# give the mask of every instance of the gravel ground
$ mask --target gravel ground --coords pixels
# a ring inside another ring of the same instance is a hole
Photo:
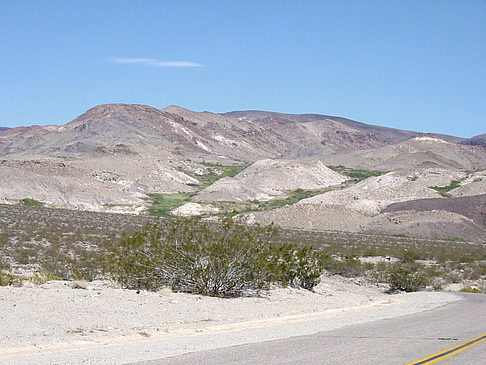
[[[221,347],[300,335],[362,322],[408,314],[429,309],[455,300],[456,296],[449,293],[421,293],[389,295],[383,293],[383,289],[365,285],[355,280],[332,277],[325,277],[314,293],[304,290],[286,288],[273,290],[263,296],[227,299],[205,297],[162,290],[156,293],[116,289],[103,282],[95,282],[80,286],[85,288],[73,288],[73,282],[53,281],[40,286],[0,288],[0,364],[52,363],[87,364],[117,364],[174,355],[197,350]]]

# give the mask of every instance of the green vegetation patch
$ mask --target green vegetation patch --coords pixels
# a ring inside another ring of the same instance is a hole
[[[437,186],[430,186],[429,188],[434,190],[438,192],[441,196],[446,197],[451,197],[450,193],[448,192],[459,187],[462,180],[453,180],[450,185],[446,186],[441,186],[443,187]]]
[[[28,206],[36,206],[38,207],[43,206],[43,203],[39,201],[29,198],[25,198],[20,200],[20,204]]]
[[[353,184],[374,176],[379,176],[383,174],[383,172],[370,170],[366,170],[349,168],[340,165],[337,166],[327,166],[332,170],[342,174],[349,177],[350,179],[349,183]]]
[[[291,191],[286,191],[286,197],[269,200],[267,201],[253,200],[245,202],[211,202],[210,205],[220,209],[220,213],[209,214],[213,216],[232,217],[241,213],[264,211],[275,209],[288,205],[293,205],[303,199],[312,197],[335,189],[335,187],[329,187],[329,188],[310,190],[298,189]],[[206,202],[200,202],[202,204],[207,204]]]
[[[200,176],[192,176],[200,181],[201,185],[199,186],[199,190],[203,190],[217,181],[222,178],[227,177],[234,177],[240,172],[247,168],[250,164],[232,165],[225,165],[209,163],[205,162],[201,162],[200,164],[207,167],[211,167],[211,171],[208,174]]]
[[[264,207],[269,209],[273,209],[288,205],[292,205],[298,202],[303,199],[309,198],[327,192],[333,189],[325,189],[305,190],[300,188],[292,191],[287,192],[287,197],[283,199],[275,199],[261,203]]]
[[[0,270],[0,286],[8,286],[17,284],[20,282],[19,278],[15,275],[11,273],[7,272],[4,272]]]
[[[205,162],[200,162],[201,165],[208,167],[217,169],[223,172],[220,176],[223,175],[223,177],[226,176],[233,177],[237,175],[237,174],[245,169],[250,165],[249,163],[236,165],[227,165],[217,164]]]
[[[201,162],[201,165],[211,168],[210,173],[203,175],[197,175],[183,169],[178,170],[198,180],[201,184],[197,185],[189,184],[192,186],[196,186],[197,188],[196,192],[161,194],[147,194],[152,203],[152,204],[147,211],[150,215],[156,216],[167,217],[171,216],[170,211],[186,203],[191,201],[192,196],[196,195],[200,191],[206,188],[222,178],[227,177],[233,177],[240,172],[249,166],[249,164],[233,165],[225,165]]]
[[[148,194],[149,199],[152,201],[152,205],[148,209],[148,213],[155,216],[167,217],[170,216],[170,211],[190,201],[191,197],[196,194],[194,191],[189,193],[183,193],[161,194]]]
[[[479,288],[471,287],[465,287],[461,289],[460,288],[459,292],[472,293],[482,293],[484,292],[478,289]]]

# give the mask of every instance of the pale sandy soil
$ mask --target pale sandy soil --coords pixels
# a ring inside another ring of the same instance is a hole
[[[163,357],[186,352],[307,334],[351,324],[409,314],[439,306],[457,299],[455,295],[447,293],[419,293],[392,295],[384,294],[382,288],[368,286],[350,279],[324,277],[322,282],[314,292],[289,288],[275,289],[258,297],[248,297],[228,299],[206,297],[163,290],[156,293],[142,291],[138,294],[134,291],[114,288],[103,282],[89,283],[85,289],[73,289],[72,283],[56,281],[39,286],[25,287],[0,287],[0,364],[20,364],[31,363],[42,364],[63,363],[76,364],[117,364]]]

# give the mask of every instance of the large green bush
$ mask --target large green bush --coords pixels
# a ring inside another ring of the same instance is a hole
[[[272,244],[278,233],[274,226],[262,227],[249,227],[237,224],[230,219],[225,219],[221,225],[205,223],[186,219],[164,221],[157,225],[148,225],[142,230],[123,237],[121,241],[113,244],[107,259],[105,271],[114,280],[126,288],[156,290],[164,286],[170,286],[173,290],[197,293],[213,296],[235,296],[249,290],[265,289],[273,282],[310,289],[318,283],[321,270],[315,252],[309,248],[299,248],[294,245],[280,245]]]
[[[390,287],[389,291],[394,292],[398,291],[413,292],[421,290],[425,288],[429,283],[428,279],[423,272],[419,271],[417,266],[409,265],[393,265],[386,274],[386,282]]]
[[[270,264],[269,269],[269,273],[274,276],[274,281],[279,283],[284,286],[299,287],[310,290],[320,282],[320,277],[323,271],[319,253],[308,246],[303,246],[299,247],[293,244],[286,244],[282,245],[275,245],[270,247],[269,257],[266,258]]]

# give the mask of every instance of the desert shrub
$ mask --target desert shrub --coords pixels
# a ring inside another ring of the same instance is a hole
[[[320,254],[311,247],[307,246],[298,247],[296,244],[287,244],[283,245],[276,245],[272,247],[270,255],[271,265],[270,273],[274,275],[274,281],[286,286],[299,287],[306,289],[313,289],[320,281],[320,277],[323,271]]]
[[[87,250],[79,248],[74,252],[70,252],[65,249],[63,249],[53,246],[39,252],[38,263],[42,271],[52,273],[52,275],[61,280],[82,280],[93,281],[102,271],[102,266],[103,264],[101,254],[98,250]]]
[[[410,292],[418,291],[425,288],[429,283],[428,279],[423,272],[419,271],[418,266],[408,265],[391,265],[386,274],[386,282],[390,287],[389,292],[403,291]]]
[[[409,250],[404,250],[400,256],[402,262],[405,263],[413,262],[416,260],[421,259],[421,257],[420,253],[415,250],[411,249],[407,249]]]
[[[459,292],[472,293],[483,293],[480,289],[473,287],[465,287],[461,289],[460,288]]]
[[[185,219],[172,220],[146,226],[143,230],[124,236],[120,242],[114,242],[106,261],[105,272],[116,282],[126,288],[155,290],[167,285],[174,290],[213,296],[237,296],[248,290],[266,289],[271,282],[285,283],[311,288],[319,282],[315,276],[319,273],[317,261],[309,249],[304,248],[298,249],[292,246],[280,246],[270,243],[278,235],[275,226],[261,227],[248,227],[234,223],[231,219],[226,218],[221,225],[217,225]]]
[[[14,285],[18,283],[19,283],[19,279],[16,275],[6,272],[4,272],[0,271],[0,286],[5,286]]]
[[[43,284],[49,281],[53,280],[57,280],[61,279],[50,272],[45,270],[41,270],[37,272],[28,280],[37,285]]]
[[[363,272],[363,267],[359,259],[355,256],[349,255],[345,255],[338,258],[335,258],[329,255],[321,255],[321,265],[329,274],[334,275],[338,275],[350,278],[360,276]]]
[[[486,263],[482,262],[475,262],[473,263],[467,266],[467,267],[464,271],[464,275],[466,279],[473,280],[478,280],[484,276],[486,276]]]
[[[15,275],[10,272],[11,268],[6,264],[0,260],[0,286],[7,286],[16,284],[20,282],[20,279]]]
[[[468,263],[468,264],[472,263],[477,259],[471,255],[461,255],[460,257],[456,258],[456,262],[461,263]]]
[[[371,282],[370,283],[376,284],[381,283],[386,283],[389,269],[392,264],[383,262],[378,262],[380,263],[375,264],[366,274],[367,279]]]

